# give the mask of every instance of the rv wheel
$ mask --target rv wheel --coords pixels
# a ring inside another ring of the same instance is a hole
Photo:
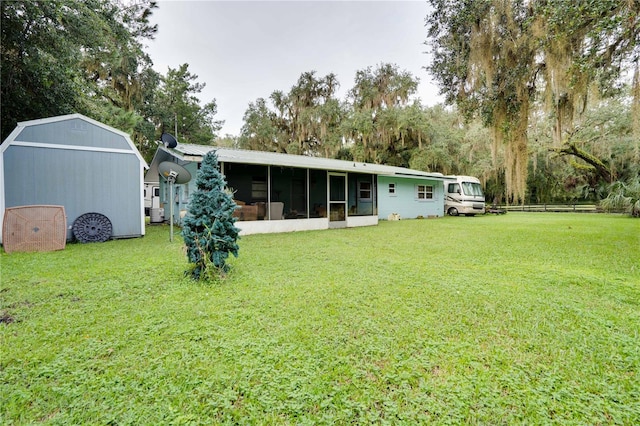
[[[458,210],[454,207],[450,207],[447,212],[449,216],[458,216],[459,214]]]

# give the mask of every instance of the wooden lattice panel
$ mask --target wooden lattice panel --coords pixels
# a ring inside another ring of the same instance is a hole
[[[25,206],[13,207],[5,209],[2,236],[4,249],[7,253],[16,252],[36,252],[60,250],[65,248],[67,234],[66,229],[66,218],[64,206],[35,205],[37,206]]]

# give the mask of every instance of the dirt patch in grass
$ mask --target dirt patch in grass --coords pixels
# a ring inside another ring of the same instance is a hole
[[[16,321],[14,317],[7,311],[1,311],[0,314],[0,323],[9,324],[13,323]]]

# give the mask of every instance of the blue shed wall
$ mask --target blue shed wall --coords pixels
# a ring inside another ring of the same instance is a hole
[[[443,185],[440,180],[378,176],[378,217],[381,219],[387,219],[390,214],[395,213],[399,214],[403,218],[415,218],[419,216],[427,217],[430,216],[444,216],[444,210]],[[416,185],[431,185],[433,188],[433,199],[425,200],[418,199],[416,195]],[[389,184],[395,184],[395,194],[389,194]]]

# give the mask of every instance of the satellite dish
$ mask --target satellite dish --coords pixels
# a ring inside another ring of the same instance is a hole
[[[168,161],[164,161],[159,164],[158,169],[160,174],[171,183],[182,184],[189,182],[191,180],[191,176],[190,172],[183,167],[176,163]]]
[[[173,135],[166,133],[162,133],[161,137],[161,141],[169,148],[175,148],[177,145],[177,141]]]

